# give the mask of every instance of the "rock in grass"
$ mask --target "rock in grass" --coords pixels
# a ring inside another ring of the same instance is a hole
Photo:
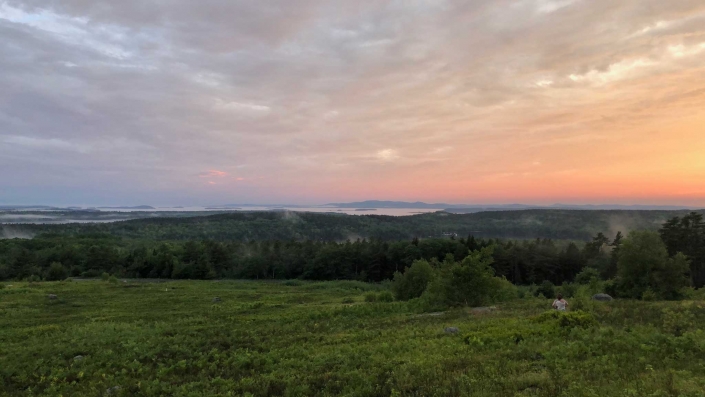
[[[74,357],[73,360],[76,361],[80,361],[84,359],[85,358],[81,355],[78,355]]]
[[[592,296],[592,300],[603,301],[612,301],[613,299],[610,295],[602,293],[600,293]]]
[[[57,299],[57,295],[53,294],[49,294],[48,297],[51,300],[55,300]]]
[[[450,334],[455,334],[459,333],[459,329],[456,327],[447,327],[444,329],[445,333]]]
[[[121,388],[120,386],[115,386],[106,390],[106,396],[113,396],[117,395]]]
[[[222,302],[221,298],[219,297],[214,297],[212,301],[213,303],[217,303]]]

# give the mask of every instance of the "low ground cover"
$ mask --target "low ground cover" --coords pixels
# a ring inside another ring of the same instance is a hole
[[[700,301],[654,302],[619,300],[607,303],[589,302],[581,304],[581,310],[562,315],[546,312],[552,301],[531,296],[499,304],[497,310],[456,309],[437,315],[421,314],[415,301],[389,303],[383,286],[350,281],[322,282],[185,281],[158,283],[86,281],[78,282],[5,283],[0,292],[0,395],[36,396],[163,395],[188,396],[220,395],[285,396],[345,395],[366,396],[705,396],[705,303]],[[446,327],[458,327],[459,333],[445,333]]]

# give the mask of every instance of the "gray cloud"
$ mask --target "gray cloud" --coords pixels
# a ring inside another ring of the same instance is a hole
[[[705,4],[700,0],[658,1],[559,0],[403,1],[202,1],[90,0],[0,0],[0,178],[8,188],[0,197],[0,203],[21,200],[107,203],[148,198],[162,202],[285,201],[322,201],[344,198],[341,182],[363,194],[402,195],[414,195],[410,175],[431,178],[439,193],[459,177],[468,184],[448,199],[473,201],[477,190],[496,188],[482,183],[493,175],[520,175],[540,157],[542,168],[585,170],[594,167],[583,154],[592,151],[598,158],[614,158],[609,143],[637,138],[638,131],[701,113],[705,106],[705,82],[701,79],[705,63]],[[214,170],[231,176],[203,183]],[[418,188],[419,197],[435,189]],[[653,136],[655,146],[665,137]]]

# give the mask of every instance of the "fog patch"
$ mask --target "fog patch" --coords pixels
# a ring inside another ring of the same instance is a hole
[[[282,210],[284,211],[281,211],[283,219],[289,221],[293,223],[297,223],[302,221],[302,220],[299,215],[295,212],[287,210]]]
[[[14,238],[23,239],[32,239],[35,234],[31,232],[24,230],[19,229],[19,228],[6,225],[2,225],[0,233],[0,239],[16,239]]]

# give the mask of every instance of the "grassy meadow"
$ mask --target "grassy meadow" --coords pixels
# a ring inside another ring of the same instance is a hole
[[[653,302],[621,300],[604,303],[583,300],[572,302],[581,309],[563,317],[549,312],[551,300],[531,297],[503,303],[494,310],[455,309],[441,314],[421,314],[413,302],[379,302],[384,286],[350,281],[314,282],[198,281],[112,283],[95,280],[67,282],[5,282],[0,290],[0,395],[16,396],[280,396],[705,396],[705,301]],[[458,327],[459,333],[445,333],[445,327]]]

